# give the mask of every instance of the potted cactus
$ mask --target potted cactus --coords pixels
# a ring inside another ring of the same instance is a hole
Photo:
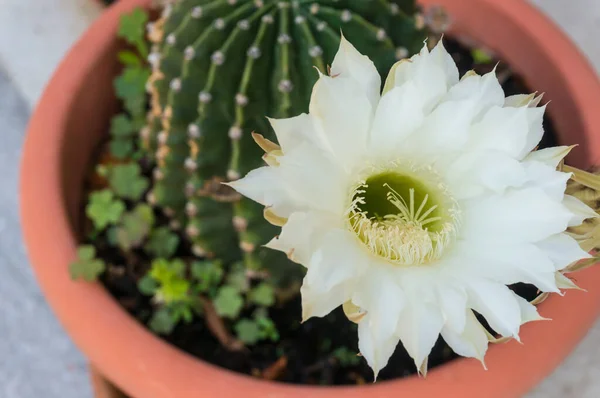
[[[133,397],[156,397],[231,394],[244,388],[252,396],[264,396],[266,390],[292,397],[300,394],[327,395],[329,390],[268,383],[263,380],[305,384],[362,384],[373,381],[367,361],[357,355],[356,325],[348,322],[341,308],[326,317],[301,323],[300,287],[306,272],[292,252],[282,253],[262,247],[274,237],[285,220],[278,213],[238,194],[228,185],[263,164],[262,155],[278,151],[269,119],[286,119],[307,111],[313,85],[320,78],[313,66],[326,74],[340,45],[340,33],[371,61],[383,77],[396,61],[418,53],[427,37],[432,48],[446,28],[448,19],[438,9],[422,17],[414,1],[183,1],[164,4],[160,17],[152,21],[144,9],[151,2],[122,0],[112,7],[82,40],[96,45],[77,46],[59,70],[31,124],[23,168],[23,214],[26,237],[34,265],[47,296],[75,340],[102,373]],[[583,149],[574,150],[571,164],[587,168],[594,157],[594,142],[600,138],[592,133],[600,124],[587,105],[600,95],[596,78],[570,44],[548,22],[525,5],[513,2],[518,12],[491,0],[478,0],[467,11],[460,2],[444,1],[454,27],[445,45],[463,73],[474,68],[485,74],[495,66],[494,51],[508,61],[497,68],[507,95],[542,89],[558,104],[544,126],[560,144],[587,142]],[[341,387],[340,392],[358,395],[374,392],[386,395],[405,387],[411,393],[436,394],[443,388],[475,395],[491,388],[498,396],[517,395],[530,388],[565,356],[600,309],[594,301],[600,293],[591,290],[587,295],[570,294],[559,302],[549,299],[542,314],[576,326],[569,329],[528,325],[522,332],[525,348],[511,343],[490,348],[486,363],[495,369],[485,373],[468,361],[458,359],[440,338],[429,356],[432,384],[410,377],[369,388]],[[400,378],[423,371],[400,346],[378,380]],[[527,357],[545,362],[532,376],[516,376],[509,385],[503,381],[515,366],[528,366]],[[546,75],[519,59],[532,60],[529,52],[550,63]],[[495,32],[509,25],[522,42],[501,40]],[[546,353],[543,342],[559,338],[567,342],[551,355]],[[539,294],[536,288],[519,286],[515,291],[531,301]],[[591,269],[577,279],[585,287],[600,279]],[[541,33],[547,33],[561,51],[557,52],[540,40]],[[464,44],[477,38],[485,50]],[[221,368],[251,375],[252,379],[225,372]],[[586,311],[567,311],[573,305],[586,306]],[[117,50],[117,35],[127,45]],[[58,91],[68,93],[58,101],[55,96]],[[482,384],[471,382],[475,371]],[[567,64],[560,52],[571,54]],[[73,74],[72,65],[84,66]],[[111,87],[121,103],[117,107]],[[519,12],[531,20],[519,20]],[[40,221],[51,228],[38,228]]]

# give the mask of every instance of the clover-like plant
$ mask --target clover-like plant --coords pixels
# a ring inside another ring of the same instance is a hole
[[[78,279],[80,278],[88,282],[96,280],[97,277],[105,271],[105,263],[103,260],[96,257],[96,249],[91,245],[81,245],[77,251],[77,258],[74,262],[70,264],[69,270],[70,274],[73,279]]]

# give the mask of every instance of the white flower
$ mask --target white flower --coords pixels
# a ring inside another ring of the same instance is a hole
[[[421,372],[426,372],[426,359],[440,334],[456,353],[483,361],[490,336],[475,317],[473,310],[481,314],[497,334],[517,339],[521,324],[541,318],[533,305],[513,293],[506,285],[521,282],[535,284],[542,292],[559,292],[559,288],[574,287],[559,271],[587,255],[565,231],[567,227],[577,225],[595,213],[580,201],[564,193],[570,174],[557,171],[557,165],[570,150],[567,146],[534,151],[543,134],[542,117],[545,109],[534,95],[519,95],[506,98],[494,72],[481,76],[471,72],[459,79],[457,68],[441,43],[430,52],[425,46],[420,53],[393,66],[380,96],[381,80],[372,62],[343,38],[329,76],[321,74],[310,99],[310,113],[288,119],[271,120],[280,146],[255,134],[268,166],[250,172],[246,177],[231,184],[239,192],[266,206],[265,217],[283,229],[267,246],[283,252],[308,268],[302,288],[303,318],[324,316],[342,304],[349,318],[358,323],[359,349],[376,374],[385,366],[400,340]]]

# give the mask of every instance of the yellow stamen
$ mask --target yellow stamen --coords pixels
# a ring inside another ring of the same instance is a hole
[[[388,172],[374,176],[373,180],[380,184],[383,176],[407,193],[403,196],[387,182],[371,188],[367,182],[363,182],[354,189],[348,216],[350,227],[371,252],[391,262],[401,265],[414,265],[425,264],[437,259],[456,235],[458,224],[458,207],[440,183],[433,192],[439,194],[433,197],[427,191],[429,184],[422,184],[419,180],[392,172]],[[377,208],[387,214],[380,215],[376,213]],[[381,187],[387,190],[384,199]],[[413,188],[405,184],[414,184]]]

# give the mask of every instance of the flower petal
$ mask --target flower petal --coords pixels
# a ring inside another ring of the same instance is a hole
[[[445,167],[445,175],[448,185],[457,199],[467,199],[482,194],[486,189],[498,193],[503,193],[508,187],[520,187],[526,180],[526,174],[522,164],[518,161],[498,151],[475,151],[468,152],[456,158],[453,163],[449,164]]]
[[[560,233],[551,236],[542,241],[536,243],[536,245],[546,253],[554,264],[556,271],[561,270],[573,263],[582,259],[591,258],[591,255],[583,250],[581,248],[575,239],[564,233]]]
[[[469,140],[469,129],[475,114],[473,111],[476,107],[475,103],[469,100],[462,101],[449,101],[440,103],[423,121],[422,126],[411,135],[402,150],[408,153],[419,153],[424,155],[434,153],[440,153],[445,154],[449,151],[462,149]]]
[[[595,218],[599,216],[595,211],[580,200],[574,196],[568,195],[564,195],[563,201],[563,205],[571,212],[572,216],[568,224],[569,227],[578,226],[582,224],[585,219],[591,218]]]
[[[455,85],[450,89],[444,99],[446,101],[471,99],[478,105],[475,114],[477,115],[493,106],[503,106],[505,100],[503,90],[497,78],[494,70],[482,76],[480,76],[474,73],[466,75]]]
[[[321,241],[321,245],[313,254],[308,264],[308,271],[304,281],[304,285],[309,285],[312,289],[318,292],[325,292],[337,285],[361,276],[368,265],[369,260],[368,254],[357,242],[356,236],[351,232],[344,229],[333,229],[326,234]]]
[[[376,341],[371,331],[369,320],[369,316],[368,314],[358,326],[358,342],[360,353],[364,357],[374,373],[374,379],[376,380],[380,370],[386,366],[391,356],[394,352],[398,344],[399,340],[398,336],[392,335],[384,341]]]
[[[504,152],[509,155],[516,158],[523,150],[525,146],[527,138],[529,126],[527,115],[527,108],[506,108],[494,106],[484,113],[481,121],[473,125],[471,130],[472,138],[471,144],[473,149],[491,149]]]
[[[473,246],[470,241],[456,242],[454,258],[448,260],[448,271],[451,275],[459,271],[466,275],[472,275],[501,284],[506,285],[522,282],[534,284],[539,289],[546,292],[558,292],[554,276],[555,268],[553,263],[545,251],[533,244],[522,243],[512,244],[486,243]]]
[[[504,107],[521,107],[528,106],[535,98],[535,94],[518,94],[506,97],[504,104]]]
[[[437,290],[438,294],[438,301],[444,320],[444,329],[449,329],[455,333],[461,334],[465,328],[466,320],[466,315],[465,311],[467,299],[467,296],[463,288],[458,287],[441,285]]]
[[[359,324],[359,347],[361,352],[374,372],[375,378],[377,377],[379,370],[383,368],[394,351],[399,339],[396,335],[396,329],[397,323],[406,304],[404,293],[394,277],[395,271],[394,267],[386,264],[371,264],[368,271],[361,280],[351,302],[365,310],[367,314]]]
[[[350,77],[356,81],[362,88],[365,95],[371,103],[373,109],[376,108],[380,98],[381,78],[373,62],[366,56],[359,53],[353,45],[342,35],[339,48],[331,66],[331,76]]]
[[[386,264],[370,264],[369,268],[362,278],[352,298],[353,303],[366,311],[366,315],[359,324],[359,347],[361,352],[365,357],[369,365],[373,370],[376,378],[379,371],[386,365],[398,342],[398,338],[395,334],[398,320],[406,304],[405,294],[393,276],[397,271],[393,266]]]
[[[544,133],[543,124],[543,116],[547,105],[540,107],[525,107],[528,124],[528,131],[526,138],[525,145],[518,157],[520,159],[524,158],[527,155],[538,145]]]
[[[530,152],[524,159],[526,161],[535,161],[543,163],[555,169],[568,153],[572,150],[574,146],[559,146],[555,147],[546,148]]]
[[[302,200],[295,194],[293,187],[281,182],[280,175],[277,169],[272,167],[262,167],[250,171],[245,177],[227,184],[243,195],[267,207],[271,207],[273,212],[282,217],[287,218],[290,214],[303,206]]]
[[[347,193],[346,189],[350,177],[324,152],[307,143],[303,143],[293,150],[278,158],[279,166],[275,168],[279,174],[279,184],[288,186],[288,192],[293,192],[296,199],[311,209],[318,209],[340,215],[346,210]]]
[[[312,120],[308,114],[304,113],[294,117],[283,119],[268,119],[277,137],[278,142],[284,153],[288,152],[295,148],[300,144],[306,141],[315,141],[318,137],[312,122]]]
[[[332,229],[339,227],[340,220],[328,213],[316,212],[293,212],[283,227],[280,235],[274,238],[268,243],[265,246],[271,249],[281,251],[287,254],[291,260],[301,264],[307,266],[314,251],[320,246],[325,235]]]
[[[347,301],[351,294],[350,288],[344,284],[337,285],[326,292],[313,290],[310,286],[305,284],[301,287],[302,309],[302,323],[312,317],[323,317],[327,315],[332,311]]]
[[[441,334],[444,339],[453,351],[462,356],[467,357],[475,358],[484,363],[484,358],[487,351],[488,343],[488,338],[485,329],[478,321],[473,313],[470,309],[464,309],[465,313],[465,325],[461,333],[457,332],[447,325],[442,329]]]
[[[440,66],[441,66],[445,73],[447,86],[450,87],[456,85],[459,81],[459,72],[455,62],[451,55],[448,53],[443,44],[443,40],[440,40],[431,52],[429,57],[434,61]]]
[[[425,44],[420,53],[415,55],[411,58],[411,62],[399,62],[394,70],[395,75],[394,82],[395,86],[400,86],[409,81],[414,82],[422,96],[424,103],[425,109],[431,110],[448,91],[449,87],[453,84],[455,76],[447,71],[451,70],[447,65],[441,49],[434,55],[429,52]]]
[[[553,200],[559,202],[563,200],[565,190],[568,181],[570,177],[570,173],[565,173],[557,171],[555,167],[551,167],[544,163],[536,161],[529,160],[522,162],[528,181],[526,186],[537,187],[541,189]]]
[[[559,288],[562,289],[572,289],[583,290],[578,286],[568,277],[560,272],[556,272],[555,276],[556,278],[556,282]]]
[[[367,312],[369,319],[362,322],[368,323],[370,331],[376,341],[384,341],[394,334],[398,320],[402,311],[406,304],[405,295],[400,285],[394,277],[397,272],[394,266],[387,264],[375,264],[371,263],[352,297],[352,302]]]
[[[561,204],[553,201],[539,188],[526,188],[528,189],[512,190],[500,195],[493,195],[472,200],[464,206],[464,218],[461,230],[462,237],[473,242],[494,241],[499,243],[508,242],[534,242],[542,240],[554,234],[564,231],[571,217],[571,213]]]
[[[521,312],[520,307],[511,290],[507,287],[498,283],[478,279],[468,281],[468,287],[469,305],[476,311],[483,315],[493,330],[506,337],[513,337],[518,338],[519,327],[521,323]]]
[[[308,209],[315,209],[336,214],[342,214],[346,209],[346,185],[349,177],[322,151],[305,141],[276,160],[280,163],[278,167],[264,167],[253,170],[241,179],[227,184],[249,198],[266,206],[278,216],[286,218],[294,211],[302,211]]]
[[[419,301],[419,297],[414,297],[406,307],[401,316],[397,328],[397,333],[402,343],[406,350],[415,362],[417,369],[421,369],[424,361],[430,353],[441,332],[444,322],[443,316],[438,306],[432,303],[426,303]]]
[[[341,77],[333,78],[321,74],[313,89],[309,107],[311,116],[317,133],[327,144],[329,151],[348,169],[359,161],[366,146],[368,134],[375,109],[364,93],[363,89],[354,79]]]
[[[370,147],[372,152],[384,157],[390,152],[395,156],[396,150],[403,142],[407,136],[420,126],[423,120],[423,102],[416,85],[412,82],[407,82],[403,85],[392,89],[382,96],[376,111],[370,136]]]
[[[547,319],[539,315],[538,311],[536,306],[532,304],[528,301],[514,293],[513,294],[519,305],[521,314],[521,324],[524,324],[533,321],[545,320]]]

